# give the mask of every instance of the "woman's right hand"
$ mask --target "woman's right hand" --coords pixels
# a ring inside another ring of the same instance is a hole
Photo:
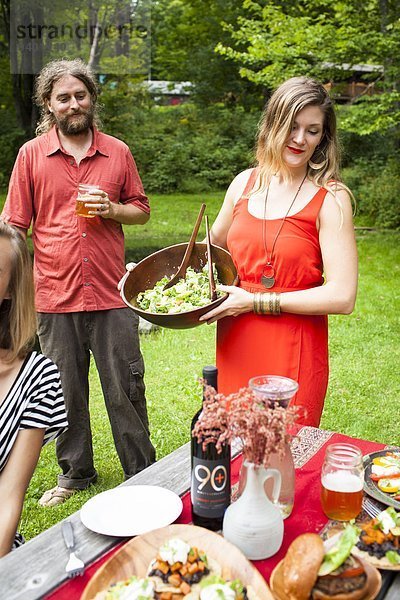
[[[251,312],[253,309],[253,294],[243,289],[236,286],[230,286],[218,285],[216,290],[224,292],[229,294],[228,298],[217,307],[216,308],[200,317],[199,321],[206,321],[209,325],[221,318],[228,316],[237,316],[242,313]]]

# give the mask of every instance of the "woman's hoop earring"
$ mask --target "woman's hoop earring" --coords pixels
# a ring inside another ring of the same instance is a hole
[[[322,169],[326,166],[328,162],[328,158],[326,158],[324,153],[323,150],[318,150],[318,148],[314,154],[319,153],[319,155],[323,157],[322,161],[320,162],[315,162],[310,159],[308,162],[309,167],[314,170],[317,170]]]
[[[328,161],[327,158],[320,163],[315,163],[310,160],[308,162],[309,167],[314,170],[318,170],[324,168],[326,165]]]

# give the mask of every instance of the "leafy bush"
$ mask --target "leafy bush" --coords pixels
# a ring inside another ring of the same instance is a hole
[[[0,154],[1,158],[0,167],[0,189],[4,189],[8,184],[9,177],[11,173],[16,156],[19,148],[25,140],[23,131],[19,129],[15,123],[15,118],[11,111],[7,110],[4,106],[0,106]]]
[[[339,126],[339,136],[342,148],[342,165],[344,168],[363,161],[384,163],[392,156],[395,151],[398,136],[398,132],[395,129],[387,131],[383,134],[376,133],[368,135],[360,135],[342,130]]]
[[[371,162],[364,160],[357,161],[354,165],[343,170],[343,179],[353,192],[357,202],[357,214],[367,217],[371,223],[383,228],[400,229],[400,162],[395,155],[384,164],[377,161]]]
[[[123,139],[131,147],[147,192],[172,192],[179,191],[200,193],[212,189],[225,188],[239,171],[248,167],[252,160],[252,152],[259,113],[246,112],[242,107],[228,108],[218,103],[208,107],[199,107],[191,103],[186,103],[176,106],[159,106],[154,104],[143,89],[134,85],[130,88],[105,89],[102,96],[104,107],[104,125],[108,132]]]
[[[254,133],[254,119],[249,118],[239,109],[231,111],[223,107],[214,107],[201,109],[186,104],[178,107],[155,107],[150,111],[149,118],[152,128],[143,135],[136,136],[130,145],[139,164],[142,163],[142,173],[144,184],[149,191],[166,192],[181,191],[194,192],[227,187],[234,175],[248,166],[252,159],[251,153]]]

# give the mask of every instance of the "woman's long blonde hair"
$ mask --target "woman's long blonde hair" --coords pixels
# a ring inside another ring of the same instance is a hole
[[[16,357],[23,358],[32,347],[34,343],[37,323],[34,301],[34,290],[32,264],[26,242],[18,231],[0,220],[0,237],[9,241],[11,249],[11,270],[8,291],[10,299],[4,299],[0,306],[0,348],[8,350],[7,361],[12,362]]]
[[[259,167],[262,187],[268,185],[273,175],[278,172],[282,174],[285,179],[290,179],[290,174],[282,158],[284,149],[291,131],[297,114],[307,106],[318,106],[324,114],[323,135],[308,165],[307,176],[317,187],[326,187],[329,182],[340,182],[339,171],[340,152],[337,136],[336,117],[332,101],[322,84],[308,77],[295,77],[286,81],[278,87],[271,97],[267,104],[259,124],[258,138],[256,156]]]

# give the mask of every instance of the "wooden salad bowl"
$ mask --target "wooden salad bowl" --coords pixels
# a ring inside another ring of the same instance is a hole
[[[227,293],[206,305],[187,312],[168,314],[151,313],[138,307],[137,302],[137,297],[140,292],[153,288],[155,284],[165,276],[171,277],[177,270],[180,265],[187,247],[187,243],[180,243],[160,250],[146,257],[136,265],[132,271],[126,273],[122,281],[121,294],[124,301],[129,308],[149,322],[166,328],[179,329],[193,328],[203,323],[199,321],[199,317],[221,304],[227,297]],[[237,281],[237,274],[235,266],[229,253],[225,249],[212,245],[212,259],[217,271],[219,280],[223,285],[235,285]],[[197,271],[201,270],[207,262],[207,245],[203,243],[195,243],[188,266]]]

